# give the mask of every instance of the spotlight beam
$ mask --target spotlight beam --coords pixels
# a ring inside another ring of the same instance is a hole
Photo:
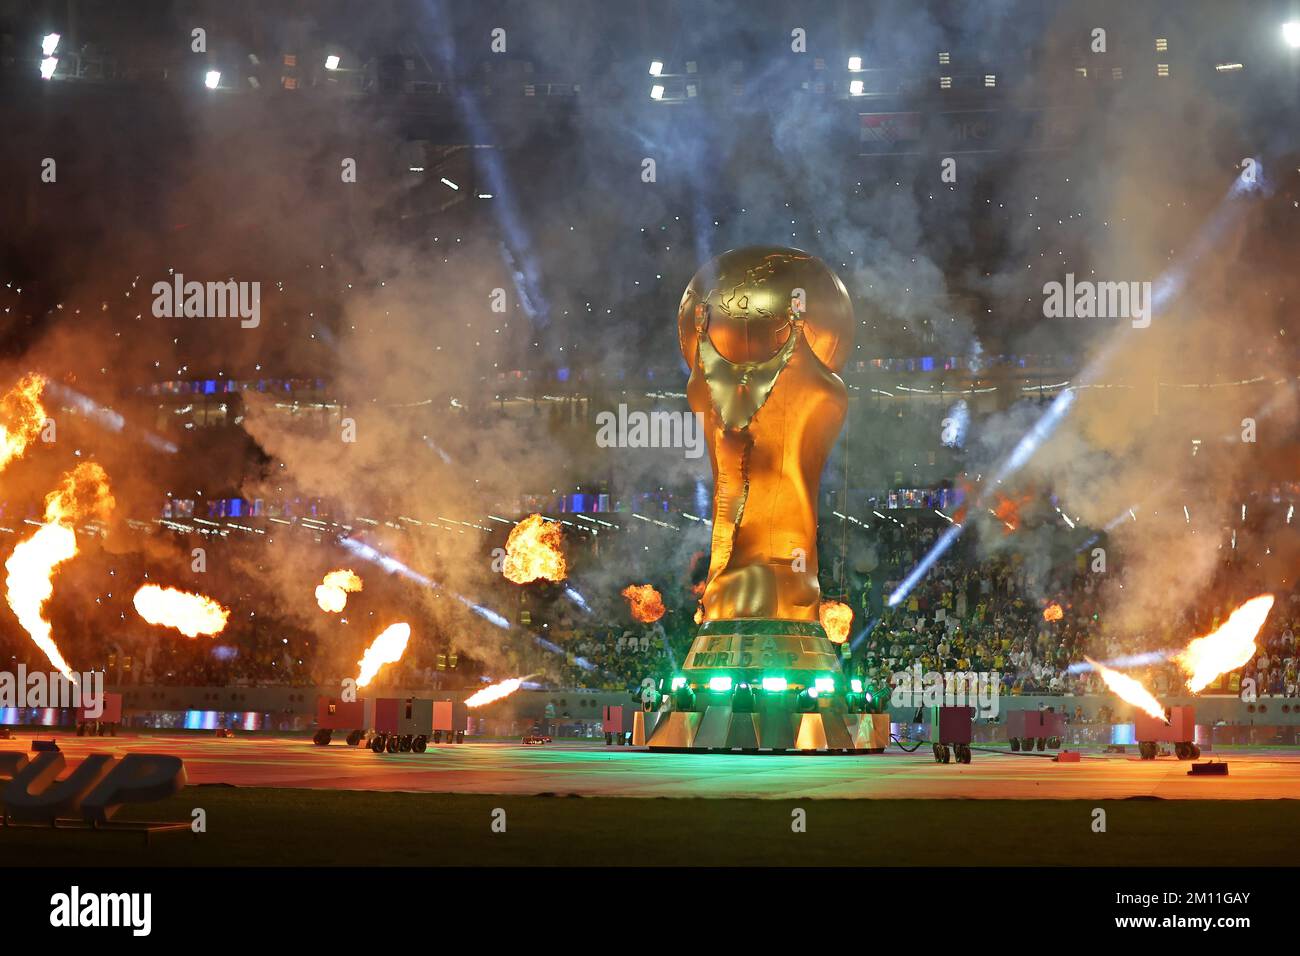
[[[1163,311],[1183,290],[1192,267],[1211,250],[1229,226],[1240,217],[1242,206],[1233,200],[1262,189],[1262,167],[1258,161],[1242,171],[1233,181],[1207,221],[1198,232],[1189,249],[1152,284],[1151,318]],[[1076,385],[1059,393],[1047,410],[1021,439],[999,467],[987,487],[993,487],[1012,476],[1028,462],[1064,419],[1073,404]],[[888,606],[892,608],[901,602],[961,534],[963,525],[953,525],[937,541],[888,599]],[[1133,329],[1127,326],[1112,336],[1100,354],[1091,361],[1080,377],[1079,384],[1092,384]],[[982,501],[982,495],[970,504],[972,509]]]

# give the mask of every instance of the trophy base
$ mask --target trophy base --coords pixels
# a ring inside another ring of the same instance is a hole
[[[681,673],[673,680],[667,708],[655,713],[636,713],[632,742],[662,752],[817,753],[881,753],[890,743],[888,714],[865,713],[870,702],[857,684],[845,680],[835,648],[819,623],[762,619],[707,621],[698,631]]]

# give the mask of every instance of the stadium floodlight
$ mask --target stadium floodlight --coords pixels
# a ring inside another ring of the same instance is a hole
[[[855,72],[862,70],[862,58],[859,56],[853,56],[848,59],[848,70]]]
[[[47,80],[51,78],[57,66],[58,61],[57,57],[50,56],[43,59],[40,64],[40,72],[41,78]]]
[[[205,86],[209,89],[216,89],[220,83],[221,73],[215,70],[206,71],[205,78]]]
[[[665,91],[665,88],[661,85],[655,84],[652,88],[650,94],[652,99],[657,101],[662,99]]]
[[[325,68],[328,70],[333,71],[338,69],[340,64],[340,57],[332,54],[326,57],[325,62]]]
[[[1288,21],[1282,25],[1282,35],[1284,40],[1290,47],[1300,49],[1300,21]]]
[[[50,33],[43,36],[42,41],[42,52],[45,57],[49,57],[53,55],[57,48],[61,38],[60,34],[56,33]]]
[[[862,80],[852,80],[849,85],[849,90],[851,95],[856,96],[862,95],[864,91],[864,84]]]
[[[649,69],[649,75],[657,77],[661,75],[664,64],[660,61],[656,60],[651,62]]]

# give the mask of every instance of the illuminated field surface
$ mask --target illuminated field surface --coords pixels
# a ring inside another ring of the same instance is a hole
[[[191,786],[172,800],[129,810],[132,819],[186,820],[197,807],[206,811],[207,832],[156,836],[147,847],[138,834],[0,830],[0,854],[38,854],[44,864],[329,864],[977,865],[1279,865],[1292,862],[1289,842],[1276,838],[1300,825],[1300,801],[1296,801],[1300,756],[1262,750],[1229,752],[1230,777],[1188,778],[1188,764],[1168,758],[1145,763],[1132,756],[1087,756],[1077,765],[981,751],[970,766],[935,764],[927,751],[866,757],[664,755],[581,743],[526,748],[516,743],[481,743],[431,749],[426,754],[382,755],[337,745],[319,749],[301,738],[213,738],[150,736],[102,740],[60,739],[70,763],[91,750],[171,752],[184,756]],[[1106,810],[1106,833],[1093,832],[1094,809]],[[806,832],[792,832],[795,808],[806,811]],[[493,812],[505,811],[505,833],[492,831]]]
[[[1170,757],[1141,762],[1132,748],[1127,755],[1086,754],[1081,762],[1057,764],[1046,756],[977,751],[971,765],[936,764],[926,746],[910,755],[895,748],[876,756],[821,756],[657,753],[585,743],[563,743],[526,747],[517,742],[431,746],[425,754],[377,754],[337,742],[318,748],[302,737],[250,737],[226,739],[188,735],[58,739],[71,764],[87,753],[106,750],[167,752],[184,758],[189,783],[261,787],[527,795],[542,794],[619,797],[817,799],[1272,799],[1300,798],[1300,755],[1292,750],[1226,750],[1203,757],[1230,761],[1229,777],[1187,777],[1188,763]],[[27,749],[25,739],[0,744],[0,749]]]

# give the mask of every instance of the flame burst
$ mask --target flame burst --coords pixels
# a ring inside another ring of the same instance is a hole
[[[0,400],[0,455],[0,470],[4,469],[11,461],[22,456],[29,444],[38,437],[46,419],[46,413],[40,401],[40,397],[46,381],[41,375],[27,374]]]
[[[567,577],[567,563],[561,548],[563,537],[561,526],[556,522],[548,521],[539,514],[533,514],[519,522],[512,530],[507,540],[503,574],[509,580],[515,583],[524,584],[539,580],[562,581]]]
[[[8,574],[6,581],[8,602],[21,624],[54,667],[69,679],[74,679],[72,670],[53,641],[51,624],[42,616],[43,606],[53,593],[53,575],[57,567],[79,553],[72,523],[83,517],[95,517],[105,521],[115,504],[109,489],[107,475],[98,463],[82,462],[72,471],[65,474],[59,486],[46,497],[45,522],[31,537],[17,545],[5,565]]]
[[[1164,709],[1157,699],[1136,679],[1107,667],[1092,659],[1085,656],[1085,660],[1098,672],[1109,689],[1122,699],[1143,711],[1154,718],[1162,721],[1166,720]]]
[[[648,624],[659,620],[665,614],[666,610],[661,594],[651,585],[630,585],[621,592],[622,596],[627,600],[632,616],[636,621]]]
[[[823,600],[819,607],[819,617],[822,625],[832,643],[841,644],[847,640],[854,617],[854,612],[850,606],[841,602],[833,600]]]
[[[211,636],[221,632],[226,625],[230,611],[214,600],[203,595],[189,592],[174,588],[148,584],[139,588],[132,601],[140,617],[150,624],[174,628],[191,639],[200,635]]]
[[[1033,495],[1028,493],[1015,498],[1010,497],[999,491],[995,491],[995,507],[989,509],[992,514],[1004,524],[1003,534],[1008,535],[1017,530],[1021,523],[1021,509],[1033,502]]]
[[[1255,638],[1273,606],[1275,596],[1266,594],[1253,598],[1234,610],[1223,624],[1210,634],[1194,639],[1183,652],[1175,656],[1174,660],[1188,676],[1187,687],[1194,693],[1201,690],[1222,674],[1232,671],[1249,662],[1256,652]]]
[[[1043,609],[1043,619],[1049,622],[1058,621],[1062,619],[1064,615],[1063,609],[1059,603],[1053,602]]]
[[[357,679],[357,687],[365,687],[370,683],[384,665],[398,662],[405,652],[411,633],[410,624],[399,622],[390,626],[380,633],[365,651],[359,663],[360,670]]]
[[[324,611],[331,613],[339,613],[345,608],[347,601],[347,594],[363,590],[363,582],[356,573],[347,569],[338,569],[325,574],[322,583],[315,588],[315,597],[319,607]]]
[[[489,686],[478,691],[465,700],[466,706],[472,708],[485,705],[510,695],[519,689],[525,678],[511,678]]]
[[[697,626],[703,621],[704,611],[703,605],[702,604],[697,607],[694,616],[694,622]]]

